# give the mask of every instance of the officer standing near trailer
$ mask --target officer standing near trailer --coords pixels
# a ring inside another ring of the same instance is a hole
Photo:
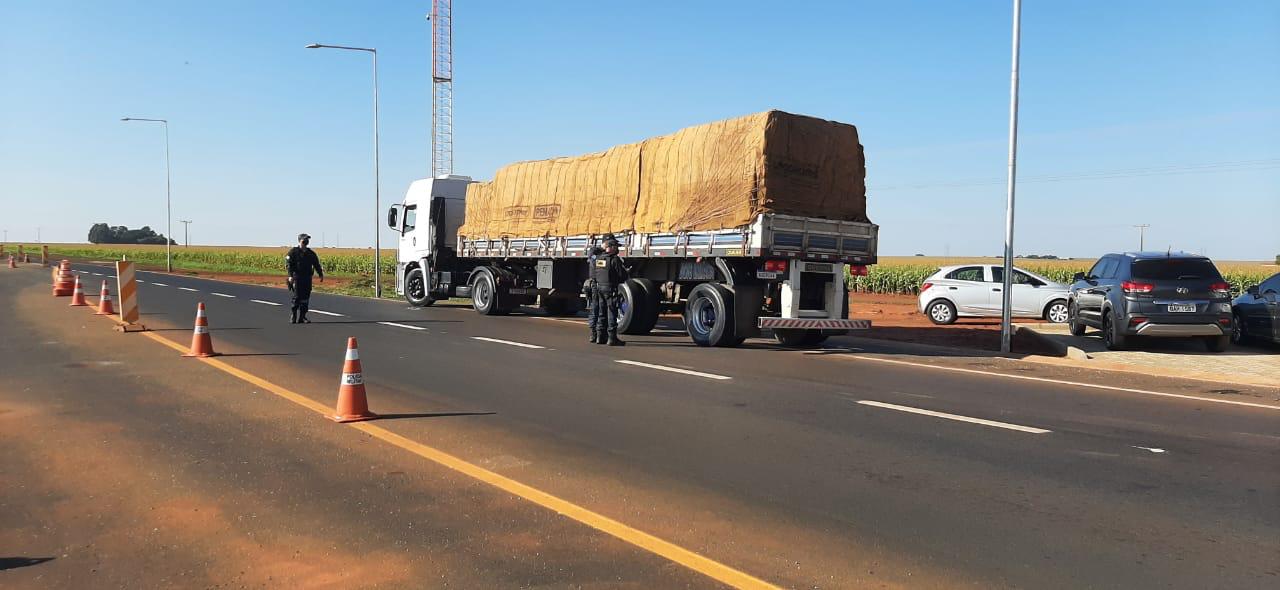
[[[298,245],[290,250],[286,256],[289,289],[293,292],[290,324],[311,323],[306,316],[309,306],[309,300],[312,289],[312,278],[313,272],[319,275],[319,280],[323,282],[323,270],[317,254],[309,248],[310,235],[303,233],[298,235]]]
[[[592,313],[597,336],[595,343],[613,346],[625,346],[624,342],[617,337],[617,325],[620,308],[620,287],[628,278],[628,272],[619,255],[619,243],[615,238],[609,237],[604,242],[604,253],[596,257],[592,264],[592,278],[595,282],[595,306]]]

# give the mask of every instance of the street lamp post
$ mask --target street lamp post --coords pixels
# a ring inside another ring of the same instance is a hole
[[[1014,0],[1013,12],[1012,57],[1010,100],[1007,194],[1005,229],[1005,246],[1003,263],[1002,305],[1001,324],[1001,352],[1011,352],[1012,327],[1011,322],[1013,247],[1015,208],[1016,165],[1018,106],[1020,31],[1020,14],[1021,0]]]
[[[165,134],[166,176],[166,233],[165,231],[166,269],[168,273],[173,271],[170,241],[172,233],[171,228],[171,196],[170,151],[168,121],[164,119],[134,118],[125,117],[120,121],[128,122],[132,121],[149,122],[157,122],[163,125]]]
[[[380,242],[381,221],[380,198],[380,153],[379,130],[379,112],[377,62],[377,52],[375,48],[368,48],[341,46],[312,43],[304,47],[309,49],[326,48],[368,52],[372,57],[373,74],[374,148],[375,202],[375,242],[374,261],[375,270],[374,285],[376,298],[381,298],[382,294],[381,283],[381,269]]]

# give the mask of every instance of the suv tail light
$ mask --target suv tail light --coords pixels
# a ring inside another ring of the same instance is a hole
[[[773,272],[786,273],[788,264],[787,260],[766,260],[764,266],[764,270],[767,272]]]
[[[932,283],[926,282],[921,285],[920,292],[924,292],[930,289],[933,285]]]
[[[1154,289],[1154,285],[1147,283],[1140,283],[1129,281],[1124,281],[1121,285],[1123,292],[1127,294],[1144,293],[1151,293]]]
[[[853,265],[849,267],[849,274],[852,276],[868,276],[868,270],[866,266],[862,265]]]
[[[1225,297],[1230,295],[1230,285],[1225,282],[1216,282],[1210,285],[1210,289],[1214,294],[1216,296],[1221,296]]]

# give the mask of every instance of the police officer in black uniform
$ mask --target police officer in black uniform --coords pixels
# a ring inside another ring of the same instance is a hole
[[[604,249],[599,245],[591,245],[588,251],[588,261],[587,278],[584,282],[583,293],[587,300],[588,326],[590,334],[589,343],[596,343],[599,338],[605,335],[598,326],[595,310],[597,303],[595,291],[596,283],[594,276],[594,261],[604,254]],[[603,241],[615,239],[614,233],[607,233],[602,236]]]
[[[624,342],[617,337],[617,324],[621,294],[619,288],[628,278],[628,271],[619,255],[619,242],[613,238],[607,238],[604,243],[604,255],[597,256],[592,264],[592,277],[595,281],[595,306],[592,313],[594,317],[597,337],[595,343],[613,346],[625,346]]]
[[[311,323],[306,316],[309,306],[309,300],[312,289],[312,278],[313,270],[323,283],[323,270],[317,255],[314,251],[308,248],[310,236],[304,233],[298,235],[298,245],[290,250],[286,256],[289,288],[293,293],[292,303],[291,324],[302,323]]]

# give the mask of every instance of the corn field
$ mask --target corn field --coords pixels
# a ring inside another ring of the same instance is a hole
[[[174,270],[196,270],[229,273],[260,274],[284,274],[287,248],[194,246],[190,247],[173,246],[172,251]],[[165,262],[164,245],[50,245],[51,256],[95,260],[120,260],[122,256],[146,266],[163,266]],[[316,250],[326,274],[355,276],[372,275],[374,271],[374,259],[370,250],[317,248]],[[395,260],[394,250],[390,256],[384,252],[382,259],[382,275],[394,276]]]

